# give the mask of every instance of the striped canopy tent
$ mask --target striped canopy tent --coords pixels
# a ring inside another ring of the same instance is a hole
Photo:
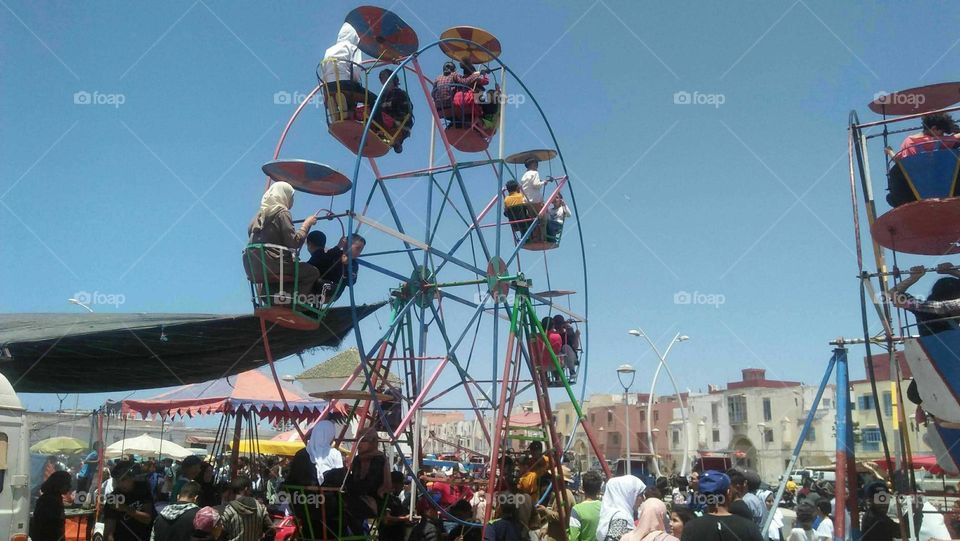
[[[178,417],[192,417],[196,415],[225,414],[244,417],[248,414],[274,422],[280,421],[309,422],[317,420],[327,405],[326,401],[312,398],[284,383],[280,384],[290,410],[285,408],[272,377],[257,370],[250,370],[236,375],[204,383],[191,384],[176,388],[146,400],[123,400],[122,405],[123,414],[138,413],[143,417],[158,416],[166,419]]]

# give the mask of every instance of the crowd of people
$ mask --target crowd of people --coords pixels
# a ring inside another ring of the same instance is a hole
[[[99,471],[101,443],[96,442],[75,473],[67,469],[54,457],[47,459],[30,526],[32,541],[63,541],[65,532],[66,508],[72,506],[91,508],[99,507],[99,521],[103,523],[103,540],[108,541],[237,541],[258,540],[274,526],[267,508],[269,503],[279,503],[278,490],[286,465],[284,460],[269,457],[256,462],[247,457],[238,457],[235,475],[224,456],[215,461],[205,461],[197,456],[189,456],[180,461],[169,459],[136,461],[131,457],[119,460],[103,460],[104,468]]]
[[[597,470],[575,474],[535,440],[522,451],[505,450],[491,495],[484,474],[458,467],[448,473],[426,466],[419,470],[415,491],[400,462],[392,462],[382,450],[378,432],[371,427],[357,435],[352,454],[334,446],[339,430],[329,421],[320,421],[309,431],[307,446],[290,459],[239,457],[234,470],[224,458],[206,460],[192,455],[178,462],[124,459],[106,463],[108,468],[98,471],[100,444],[78,464],[76,473],[60,470],[57,460],[48,461],[54,469],[46,471],[29,530],[34,541],[60,540],[64,534],[65,508],[78,490],[91,490],[100,504],[104,541],[257,541],[274,535],[274,518],[295,515],[303,538],[317,539],[372,538],[388,541],[557,541],[565,537],[571,541],[833,541],[838,520],[844,520],[846,533],[851,531],[850,510],[839,519],[832,483],[805,478],[799,484],[788,478],[780,505],[775,507],[775,487],[765,486],[756,472],[739,468],[659,478],[649,484],[630,474],[606,479]],[[858,487],[861,540],[872,541],[899,539],[907,508],[897,512],[885,481],[861,481]],[[942,515],[926,508],[914,517],[917,527],[949,537]],[[795,511],[795,521],[785,520],[785,508]]]

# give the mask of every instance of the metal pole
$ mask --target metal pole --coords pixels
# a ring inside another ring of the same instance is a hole
[[[848,439],[850,431],[849,402],[849,380],[847,360],[847,349],[843,347],[837,347],[834,351],[834,357],[836,368],[836,459],[835,472],[836,476],[835,493],[836,500],[835,523],[835,540],[843,541],[847,533],[845,519],[847,507],[847,483],[854,481],[851,489],[855,491],[855,481],[848,479],[848,462],[853,460],[851,443]],[[815,412],[815,406],[810,409]]]
[[[652,461],[654,472],[657,477],[661,476],[659,464],[654,446],[652,427],[652,415],[655,387],[660,371],[664,364],[659,362],[652,379],[650,391],[648,395],[648,402],[645,416],[648,447],[649,452],[652,454]]]
[[[624,396],[626,440],[626,465],[625,473],[628,475],[632,475],[631,446],[630,443],[631,438],[630,425],[630,416],[628,396],[628,388],[624,387]]]
[[[792,454],[781,478],[780,484],[776,492],[772,509],[775,510],[779,504],[786,486],[786,482],[789,478],[790,473],[796,465],[805,440],[815,417],[820,401],[825,390],[830,381],[830,377],[837,362],[837,350],[834,350],[834,354],[831,358],[825,371],[818,390],[812,403]],[[771,512],[766,514],[761,528],[761,532],[768,532],[770,524],[775,513]],[[838,394],[837,400],[839,403],[840,399]]]
[[[666,362],[666,357],[670,350],[669,346],[661,360],[661,364],[666,370],[668,376],[674,388],[680,408],[681,418],[683,426],[684,446],[684,454],[680,474],[683,475],[689,466],[689,460],[691,452],[689,445],[688,420],[686,407],[681,392],[669,366]],[[678,341],[675,339],[671,346]]]

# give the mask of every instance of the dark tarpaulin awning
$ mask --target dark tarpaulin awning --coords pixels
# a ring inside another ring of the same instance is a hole
[[[259,318],[250,315],[184,314],[119,314],[79,313],[75,314],[0,314],[0,371],[19,392],[107,392],[165,387],[206,381],[240,373],[266,364]],[[330,308],[318,329],[311,331],[291,330],[267,322],[269,342],[276,360],[313,348],[338,346],[343,338],[352,328],[351,307]],[[361,319],[384,305],[379,303],[357,308]]]

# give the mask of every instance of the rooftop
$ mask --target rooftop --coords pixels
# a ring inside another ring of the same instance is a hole
[[[349,348],[335,355],[327,360],[309,368],[295,377],[296,380],[326,379],[344,379],[349,378],[360,363],[360,354],[356,347]],[[399,383],[400,379],[391,372],[389,380],[393,383]]]

